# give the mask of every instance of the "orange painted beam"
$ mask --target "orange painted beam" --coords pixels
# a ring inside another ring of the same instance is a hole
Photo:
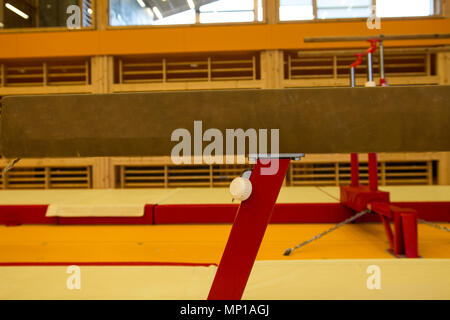
[[[450,18],[429,18],[425,19],[399,20],[390,20],[382,21],[382,30],[368,30],[365,21],[318,22],[238,25],[166,27],[156,27],[129,29],[120,29],[77,31],[55,31],[14,33],[0,32],[0,59],[110,55],[157,54],[165,53],[231,51],[244,51],[282,49],[307,49],[360,47],[366,44],[362,42],[340,43],[303,43],[303,37],[338,36],[346,36],[351,35],[358,36],[407,34],[446,33],[450,32]],[[450,39],[440,39],[438,40],[398,41],[387,41],[386,46],[417,46],[450,44]]]

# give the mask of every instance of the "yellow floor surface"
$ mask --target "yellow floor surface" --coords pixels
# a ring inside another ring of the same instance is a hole
[[[227,225],[158,225],[154,226],[36,226],[0,227],[0,262],[143,262],[219,263],[231,226]],[[328,224],[307,224],[303,225],[269,225],[258,256],[258,260],[336,259],[388,259],[393,258],[386,250],[389,246],[381,224],[368,224],[348,225],[297,251],[289,257],[283,256],[284,250],[308,239],[333,226]],[[419,251],[422,258],[450,258],[450,234],[424,225],[419,225]]]
[[[256,261],[242,298],[252,300],[331,299],[450,299],[449,259],[413,259],[393,260],[366,259],[362,260],[308,260],[286,261]],[[44,267],[0,267],[0,299],[175,299],[202,300],[207,298],[217,267],[141,266],[120,267],[116,266],[84,266],[78,267],[68,266]],[[80,285],[74,287],[74,282]]]
[[[419,253],[423,259],[397,259],[387,252],[388,243],[381,223],[347,225],[285,257],[283,253],[286,249],[312,237],[333,226],[327,224],[269,225],[244,294],[244,299],[450,299],[450,237],[448,233],[423,225],[419,225]],[[0,263],[44,263],[59,262],[68,264],[114,262],[118,263],[139,262],[219,264],[230,231],[231,225],[170,225],[136,226],[100,226],[26,225],[17,227],[0,226]],[[80,266],[81,289],[69,289],[67,285],[71,275],[66,266],[2,266],[0,270],[0,299],[206,299],[217,267],[161,266]],[[146,203],[168,204],[231,203],[228,189],[128,190],[76,191],[0,191],[0,204],[46,204],[102,206],[106,204],[131,205]],[[282,188],[278,203],[338,203],[339,188],[299,188]],[[450,201],[450,187],[382,187],[391,192],[392,201]],[[380,288],[369,288],[372,267],[379,269]]]
[[[167,225],[145,226],[30,226],[0,227],[0,262],[131,262],[135,261],[166,262],[219,263],[231,226],[227,225]],[[317,241],[301,249],[289,258],[282,255],[285,249],[296,245],[333,226],[325,224],[305,224],[301,225],[269,225],[257,259],[264,260],[309,259],[360,259],[393,258],[387,251],[388,243],[381,224],[368,224],[348,225]],[[90,190],[0,191],[0,204],[36,204],[49,203],[93,206],[118,205],[132,205],[138,203],[177,204],[213,203],[232,203],[227,188],[209,189],[189,189],[108,190]],[[281,190],[277,203],[336,203],[339,196],[339,187],[286,187]],[[411,187],[383,187],[382,189],[391,192],[392,201],[450,201],[450,186],[413,186]],[[450,258],[450,238],[448,233],[423,225],[419,225],[419,252],[423,258]]]

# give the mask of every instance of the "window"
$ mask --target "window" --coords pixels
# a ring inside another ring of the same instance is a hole
[[[170,25],[185,24],[208,23],[225,23],[248,22],[263,21],[263,9],[262,0],[110,0],[110,26],[145,25]]]
[[[92,0],[4,0],[0,0],[0,28],[8,29],[15,28],[33,28],[56,27],[67,27],[69,19],[71,22],[71,27],[88,27],[92,26],[94,11],[93,13]],[[68,14],[67,11],[70,6],[76,6],[77,9]]]
[[[280,0],[279,16],[281,21],[304,20],[310,20],[314,19],[313,0]]]
[[[279,15],[280,21],[308,20],[319,19],[365,18],[370,16],[372,12],[372,8],[376,8],[377,17],[402,17],[425,16],[432,16],[437,14],[435,7],[439,0],[345,0],[280,0]]]
[[[317,18],[320,19],[352,18],[357,18],[366,17],[370,16],[371,12],[372,0],[316,0],[317,6]]]
[[[200,7],[200,23],[210,23],[233,22],[244,22],[261,21],[263,20],[262,11],[262,0],[257,0],[255,9],[255,0],[218,0]]]
[[[132,0],[109,0],[110,22],[110,26],[157,25],[168,24],[190,24],[195,23],[196,19],[195,10],[191,10],[186,0],[170,1],[171,0],[164,1]]]
[[[420,16],[430,16],[435,14],[434,9],[435,1],[431,0],[398,0],[394,1],[390,0],[377,0],[377,15],[380,17],[397,17]]]

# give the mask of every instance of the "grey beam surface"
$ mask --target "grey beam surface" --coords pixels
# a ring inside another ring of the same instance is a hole
[[[450,151],[450,86],[410,86],[404,87],[370,88],[337,88],[211,91],[83,95],[19,96],[4,98],[2,102],[1,131],[1,154],[8,158],[120,156],[170,156],[172,148],[178,143],[170,141],[174,129],[185,128],[189,130],[194,140],[194,120],[203,120],[203,132],[210,128],[217,128],[225,135],[225,129],[280,129],[280,153],[412,152]]]

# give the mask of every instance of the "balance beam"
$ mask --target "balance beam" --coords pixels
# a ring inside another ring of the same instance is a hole
[[[134,156],[168,156],[177,142],[171,142],[171,135],[174,130],[180,128],[188,129],[194,137],[193,122],[200,119],[203,123],[203,131],[215,127],[225,135],[225,129],[280,129],[280,153],[417,152],[450,151],[450,86],[407,86],[380,88],[341,88],[213,91],[78,95],[12,96],[3,98],[2,103],[0,153],[7,158]]]

